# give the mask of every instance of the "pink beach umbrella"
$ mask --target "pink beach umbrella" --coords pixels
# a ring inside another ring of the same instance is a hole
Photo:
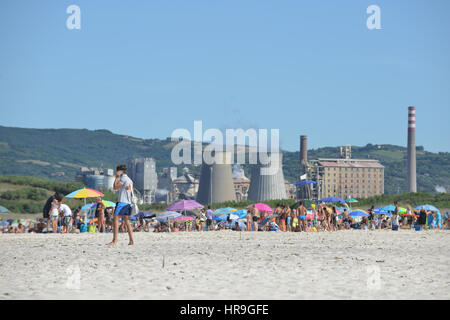
[[[189,216],[182,216],[178,217],[172,220],[177,221],[193,221],[194,219],[193,217]]]
[[[248,206],[247,208],[252,209],[255,205],[259,212],[269,213],[273,212],[273,209],[269,206],[267,204],[261,203],[256,203],[256,204]]]

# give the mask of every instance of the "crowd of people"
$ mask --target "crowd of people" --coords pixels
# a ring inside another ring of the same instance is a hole
[[[410,206],[405,215],[399,215],[398,204],[394,203],[396,208],[390,215],[376,214],[373,206],[367,210],[368,216],[359,218],[351,216],[348,209],[344,208],[342,212],[334,206],[330,207],[324,204],[314,205],[308,210],[301,201],[296,210],[287,205],[278,204],[272,213],[259,212],[256,206],[248,210],[245,219],[232,220],[229,214],[225,221],[215,219],[216,215],[210,207],[201,210],[199,214],[189,220],[179,221],[167,220],[161,223],[154,217],[139,217],[134,221],[129,221],[132,232],[152,232],[215,231],[227,229],[239,231],[267,231],[300,232],[336,231],[347,229],[356,229],[365,230],[411,228],[419,225],[421,229],[448,228],[448,222],[438,217],[436,212],[427,211],[423,208],[416,215]],[[93,219],[86,219],[80,207],[72,212],[69,206],[63,203],[63,196],[56,192],[47,202],[44,208],[44,218],[33,224],[26,225],[20,222],[14,227],[11,222],[3,228],[2,233],[44,233],[48,232],[57,233],[104,232],[113,233],[114,217],[114,207],[105,207],[101,198],[97,198]],[[123,218],[118,220],[118,232],[125,233],[129,232],[127,222]]]
[[[97,198],[94,206],[94,218],[88,219],[80,207],[72,212],[69,206],[63,202],[64,196],[57,192],[47,200],[43,210],[43,217],[35,224],[26,226],[19,222],[17,226],[8,225],[3,227],[2,233],[22,233],[31,232],[42,233],[47,232],[58,233],[113,232],[113,239],[108,245],[117,245],[118,233],[129,233],[129,244],[133,244],[133,232],[151,232],[214,231],[228,229],[239,231],[271,231],[294,232],[315,232],[326,231],[331,232],[348,229],[359,229],[363,230],[388,229],[397,230],[402,227],[443,228],[442,219],[437,213],[428,211],[423,207],[417,215],[409,206],[406,213],[401,216],[398,204],[394,203],[394,210],[388,214],[380,214],[373,206],[361,217],[356,217],[348,207],[339,209],[335,206],[328,206],[324,203],[313,204],[307,209],[302,202],[297,203],[296,207],[278,204],[272,212],[261,212],[256,205],[249,207],[245,217],[231,217],[231,212],[225,219],[219,218],[209,206],[193,217],[185,219],[164,220],[160,221],[154,217],[140,217],[136,219],[130,219],[133,207],[134,197],[133,181],[126,175],[127,165],[119,165],[116,170],[116,178],[114,182],[114,189],[118,191],[118,200],[115,207],[106,207],[101,198]],[[448,229],[448,220],[444,221]]]

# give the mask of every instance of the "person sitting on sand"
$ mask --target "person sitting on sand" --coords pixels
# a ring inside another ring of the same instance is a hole
[[[43,220],[43,218],[40,218],[39,221],[40,222],[36,224],[36,232],[38,233],[42,233],[46,225]]]
[[[25,233],[25,228],[23,224],[21,223],[19,223],[17,229],[16,233]]]

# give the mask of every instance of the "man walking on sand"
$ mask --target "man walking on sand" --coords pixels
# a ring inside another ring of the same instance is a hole
[[[114,212],[113,229],[113,240],[107,245],[115,246],[118,241],[118,224],[119,216],[123,217],[123,221],[127,228],[129,236],[129,245],[134,245],[133,235],[133,231],[129,221],[129,217],[131,213],[131,209],[132,197],[134,196],[133,189],[133,182],[126,174],[127,167],[123,164],[116,167],[116,177],[113,186],[114,190],[118,190],[118,201]]]

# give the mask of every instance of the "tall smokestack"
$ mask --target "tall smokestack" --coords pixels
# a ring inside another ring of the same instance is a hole
[[[306,173],[307,159],[307,136],[305,135],[301,135],[300,138],[300,176],[304,175]]]
[[[416,108],[413,106],[408,107],[408,134],[407,157],[407,184],[408,192],[417,192],[416,171],[416,157],[415,134],[415,112]]]

